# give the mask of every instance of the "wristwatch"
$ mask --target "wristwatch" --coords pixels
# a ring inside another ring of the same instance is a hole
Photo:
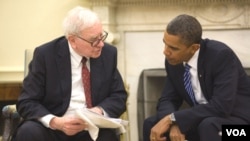
[[[175,117],[173,113],[170,114],[170,120],[172,121],[173,125],[176,121]]]

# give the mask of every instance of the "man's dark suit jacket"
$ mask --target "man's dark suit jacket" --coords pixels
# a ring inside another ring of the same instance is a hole
[[[201,41],[200,52],[198,58],[198,77],[202,91],[204,95],[208,102],[208,104],[202,104],[188,109],[176,111],[183,101],[186,101],[189,105],[194,106],[184,87],[183,80],[184,68],[183,64],[175,65],[170,65],[166,59],[165,64],[167,75],[166,80],[166,84],[161,97],[158,103],[157,110],[158,110],[157,115],[158,120],[168,114],[174,112],[177,123],[182,133],[186,133],[190,129],[197,126],[204,118],[211,117],[219,117],[226,118],[230,116],[238,117],[250,123],[250,111],[248,107],[250,107],[250,80],[247,76],[244,70],[240,61],[233,51],[226,45],[220,42],[215,41],[207,39]]]
[[[59,38],[40,46],[35,49],[33,59],[29,66],[29,72],[23,83],[23,89],[17,103],[17,108],[18,112],[24,119],[33,120],[48,114],[53,114],[57,116],[62,116],[66,111],[69,105],[71,96],[71,65],[69,48],[68,43],[65,37],[61,37]],[[105,45],[102,50],[101,56],[95,59],[90,58],[91,76],[91,80],[92,102],[93,106],[101,106],[109,115],[109,116],[117,118],[126,110],[126,105],[127,95],[122,78],[117,68],[117,48],[105,43]]]

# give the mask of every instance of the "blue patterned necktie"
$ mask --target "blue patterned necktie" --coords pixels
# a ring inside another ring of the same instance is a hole
[[[194,103],[195,106],[197,103],[195,99],[194,93],[191,82],[191,75],[189,69],[190,71],[191,65],[190,67],[187,63],[185,66],[184,79],[184,86],[193,103]]]

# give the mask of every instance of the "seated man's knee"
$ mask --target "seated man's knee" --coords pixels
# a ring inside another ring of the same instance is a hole
[[[143,127],[145,129],[150,128],[150,129],[157,123],[157,119],[156,116],[153,116],[149,117],[144,120]]]
[[[156,116],[150,116],[152,117],[148,117],[148,118],[144,120],[143,127],[143,141],[149,141],[150,139],[149,138],[151,130],[152,127],[157,123],[157,119]]]
[[[203,129],[210,126],[214,126],[214,124],[219,120],[215,117],[209,117],[204,119],[200,122],[200,123],[198,127],[202,129]]]
[[[27,121],[24,123],[17,129],[16,136],[17,139],[22,138],[26,137],[24,138],[31,137],[32,139],[32,136],[38,137],[42,137],[43,136],[42,132],[43,133],[42,131],[45,127],[39,123],[34,121]]]
[[[101,128],[99,132],[99,135],[97,141],[105,140],[114,141],[119,141],[120,136],[116,131],[115,129]]]
[[[201,135],[203,134],[207,134],[209,130],[210,133],[214,132],[212,133],[219,133],[217,132],[221,130],[221,125],[218,118],[214,117],[208,117],[210,118],[205,118],[205,119],[201,121],[198,127],[198,130]]]

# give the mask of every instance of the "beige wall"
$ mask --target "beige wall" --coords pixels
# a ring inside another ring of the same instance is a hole
[[[0,0],[0,32],[1,30],[0,39],[0,82],[19,82],[23,79],[24,61],[24,50],[30,48],[34,48],[39,45],[52,39],[63,34],[61,25],[62,21],[68,10],[78,5],[87,6],[87,0],[24,0]]]

